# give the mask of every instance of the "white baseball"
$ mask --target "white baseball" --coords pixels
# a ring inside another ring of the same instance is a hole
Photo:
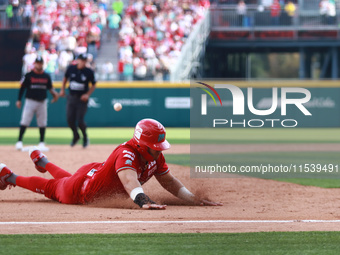
[[[115,111],[119,111],[123,108],[122,107],[121,103],[115,103],[113,107]]]

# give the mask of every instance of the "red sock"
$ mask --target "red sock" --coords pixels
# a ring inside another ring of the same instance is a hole
[[[21,187],[32,191],[37,193],[41,193],[44,194],[45,189],[47,182],[48,184],[49,179],[33,176],[34,177],[28,177],[18,176],[16,180],[16,185]]]
[[[73,175],[63,169],[57,166],[50,162],[48,162],[45,167],[46,170],[56,179],[64,178],[65,177],[69,177]]]

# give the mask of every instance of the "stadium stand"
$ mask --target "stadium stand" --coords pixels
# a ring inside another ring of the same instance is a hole
[[[92,61],[90,64],[94,64],[101,41],[101,34],[103,29],[106,25],[106,4],[102,2],[82,1],[78,2],[74,0],[58,1],[53,0],[51,1],[45,1],[37,2],[35,6],[35,21],[32,27],[32,40],[26,44],[26,53],[23,59],[23,72],[29,71],[32,67],[33,62],[36,55],[40,55],[44,58],[46,71],[52,75],[53,79],[61,79],[62,75],[66,68],[73,60],[77,56],[82,53],[87,52],[92,55]]]
[[[194,39],[188,40],[194,31],[197,24],[204,19],[210,19],[194,35],[199,36],[201,32],[208,33],[210,39],[230,40],[279,39],[339,38],[338,17],[339,2],[330,0],[242,0],[180,0],[176,1],[154,0],[110,0],[91,1],[79,0],[57,0],[33,2],[26,0],[19,2],[19,11],[14,11],[13,7],[19,0],[2,0],[4,4],[0,6],[0,26],[15,28],[29,26],[32,22],[32,36],[26,47],[22,72],[26,72],[30,70],[34,58],[38,53],[44,57],[47,71],[52,75],[53,79],[60,80],[66,67],[77,55],[86,51],[92,56],[91,66],[96,70],[97,78],[104,80],[177,80],[171,73],[176,72],[176,76],[189,77],[194,72],[187,70],[182,74],[177,70],[197,68],[199,59],[191,59],[185,63],[190,67],[178,65],[178,62],[185,61],[189,51],[193,51],[192,46],[183,47],[187,44],[193,44]],[[201,50],[205,43],[200,42],[201,46],[195,46],[197,51]],[[323,6],[327,6],[327,12],[323,10]],[[8,6],[12,6],[12,12],[10,8],[6,10]],[[13,18],[16,12],[18,18]]]
[[[53,0],[48,2],[42,1],[35,4],[32,12],[33,20],[31,41],[27,43],[25,56],[23,58],[23,73],[31,70],[36,55],[41,55],[45,61],[45,68],[54,80],[60,80],[66,68],[78,54],[88,51],[92,57],[92,67],[96,69],[98,77],[104,79],[116,78],[122,80],[170,80],[170,67],[174,65],[180,54],[182,47],[195,25],[203,17],[204,11],[210,6],[209,1],[195,1],[191,0],[171,1],[160,0],[156,1],[131,1],[121,13],[117,14],[115,3],[120,2],[115,0],[112,4],[113,13],[110,4],[82,1],[78,2],[74,0],[58,1]],[[107,40],[111,40],[112,35],[119,38],[117,47],[111,46],[118,41],[114,40],[108,48],[105,40],[104,51],[118,51],[117,64],[112,56],[112,62],[107,58],[102,58],[97,67],[95,63],[97,54],[103,40],[103,30],[111,20],[119,25],[114,29],[108,28]],[[118,70],[118,75],[112,76],[116,65]]]
[[[176,62],[181,52],[182,47],[185,43],[191,32],[194,26],[203,17],[204,11],[210,6],[209,1],[166,1],[162,0],[158,1],[147,1],[137,0],[129,5],[121,22],[121,27],[119,33],[119,61],[118,68],[120,79],[125,80],[170,80],[170,69]]]

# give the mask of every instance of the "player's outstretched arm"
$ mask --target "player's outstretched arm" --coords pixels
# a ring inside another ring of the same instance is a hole
[[[51,103],[57,102],[59,98],[59,94],[53,89],[51,89],[50,92],[52,94],[53,98],[51,101]]]
[[[222,203],[210,201],[205,199],[201,199],[197,197],[192,193],[175,177],[169,172],[165,174],[164,175],[156,176],[156,178],[163,188],[164,188],[172,194],[177,197],[184,200],[191,204],[210,206],[220,206],[224,205]]]
[[[162,210],[166,209],[166,205],[159,205],[157,204],[148,197],[144,192],[138,180],[136,171],[135,171],[131,169],[126,169],[118,172],[118,176],[126,191],[130,196],[131,199],[138,205],[143,209],[156,210]]]
[[[65,77],[64,76],[62,83],[62,87],[59,93],[60,98],[61,97],[64,97],[65,96],[65,92],[66,84],[68,79]]]

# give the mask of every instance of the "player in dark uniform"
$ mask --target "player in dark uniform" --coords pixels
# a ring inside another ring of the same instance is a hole
[[[38,56],[35,61],[34,68],[32,71],[26,74],[21,82],[21,87],[19,91],[19,95],[16,104],[17,108],[21,109],[22,104],[21,100],[23,95],[26,89],[26,98],[24,108],[22,114],[20,125],[20,129],[18,141],[16,144],[16,149],[21,150],[23,149],[23,145],[22,140],[26,129],[30,124],[35,113],[36,114],[37,124],[39,128],[40,134],[40,141],[39,146],[41,150],[48,150],[44,143],[45,131],[47,124],[47,90],[49,90],[53,97],[52,104],[58,100],[58,94],[53,88],[51,78],[48,74],[44,72],[43,67],[43,58],[40,56]]]
[[[67,70],[63,79],[62,88],[60,92],[60,96],[65,96],[65,89],[67,81],[69,81],[69,94],[67,97],[67,122],[73,133],[73,138],[71,144],[72,147],[77,143],[80,137],[78,132],[77,123],[83,135],[83,146],[84,148],[88,146],[89,142],[86,131],[87,126],[84,120],[85,115],[87,110],[87,106],[89,98],[95,89],[96,81],[95,82],[94,72],[90,68],[86,67],[87,58],[87,54],[80,54],[77,59],[77,65],[70,65]],[[89,83],[93,84],[89,87]]]

